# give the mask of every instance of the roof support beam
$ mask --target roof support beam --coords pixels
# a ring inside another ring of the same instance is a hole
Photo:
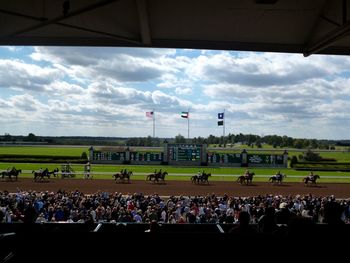
[[[327,18],[322,14],[326,8],[327,4],[335,4],[335,2],[326,0],[323,5],[323,7],[320,11],[319,19],[317,21],[314,25],[306,43],[303,53],[304,57],[306,57],[319,52],[325,49],[330,46],[335,42],[340,39],[348,35],[350,31],[350,24],[347,20],[347,0],[343,0],[341,5],[342,11],[341,18],[342,16],[342,24],[339,24]],[[323,37],[316,41],[312,41],[314,35],[318,27],[319,27],[320,19],[323,19],[332,24],[338,26],[333,30],[331,31]]]
[[[343,13],[343,23],[344,25],[347,21],[347,0],[343,0],[343,4],[342,8],[343,10],[342,9]]]
[[[308,45],[305,49],[303,53],[304,56],[306,57],[321,51],[330,46],[335,42],[346,36],[350,33],[350,22],[348,22],[343,25],[333,30],[324,37],[317,42],[311,45]]]
[[[49,19],[41,23],[13,32],[2,37],[3,38],[16,36],[25,33],[41,28],[48,25],[57,23],[65,19],[73,17],[79,15],[83,13],[88,12],[93,10],[104,6],[120,0],[102,0],[92,4],[67,13],[59,16],[52,19]]]
[[[147,9],[147,5],[146,0],[138,0],[136,1],[139,20],[140,30],[142,43],[145,45],[151,45],[151,36],[149,23],[149,19]]]
[[[118,35],[105,32],[101,31],[94,30],[83,27],[65,23],[61,22],[56,22],[58,23],[53,23],[55,24],[63,27],[76,29],[82,31],[88,32],[96,34],[110,38],[121,41],[129,42],[130,43],[137,44],[141,45],[140,41],[138,40],[127,38],[123,36]],[[41,22],[48,20],[48,19],[41,18],[28,15],[16,12],[0,9],[0,13],[4,13],[5,14],[23,18]]]

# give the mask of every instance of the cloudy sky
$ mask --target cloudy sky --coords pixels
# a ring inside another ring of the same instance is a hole
[[[146,117],[146,111],[155,110],[156,137],[173,137],[179,134],[187,137],[187,120],[180,117],[182,111],[190,110],[190,137],[222,135],[222,126],[217,126],[217,113],[225,111],[226,133],[238,133],[264,135],[274,134],[302,138],[333,139],[350,139],[350,57],[313,55],[305,59],[301,54],[292,54],[190,50],[121,48],[61,47],[0,47],[0,134],[25,135],[32,133],[39,135],[64,136],[107,136],[130,137],[152,135],[152,119]]]

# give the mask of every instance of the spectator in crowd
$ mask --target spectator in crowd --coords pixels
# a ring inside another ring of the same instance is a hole
[[[257,232],[257,230],[251,225],[250,224],[250,217],[249,213],[245,211],[241,211],[239,214],[238,219],[238,224],[229,230],[229,233],[240,235],[249,236],[255,235]]]
[[[262,216],[261,217],[258,222],[259,232],[267,234],[272,234],[279,229],[278,228],[276,221],[275,214],[275,208],[271,206],[265,209],[265,214]]]

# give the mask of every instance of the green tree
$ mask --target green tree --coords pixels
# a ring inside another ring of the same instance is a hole
[[[300,149],[304,148],[303,147],[303,140],[301,139],[296,139],[294,143],[294,147]]]
[[[256,142],[256,145],[258,148],[262,148],[262,145],[260,140],[259,138]]]
[[[83,159],[87,160],[88,158],[87,157],[87,153],[85,152],[84,151],[81,155],[81,159]]]
[[[314,149],[318,148],[319,144],[318,146],[318,143],[316,139],[312,139],[311,141],[310,139],[310,145],[312,149]]]
[[[5,133],[4,137],[4,141],[11,141],[12,140],[12,136],[8,133]]]
[[[175,138],[175,143],[186,143],[186,141],[185,137],[180,134],[178,134]]]
[[[304,160],[309,161],[318,161],[322,160],[322,157],[318,154],[320,153],[311,152],[313,151],[309,150],[308,151],[304,153]]]
[[[296,163],[298,163],[297,157],[296,156],[292,156],[290,164],[290,167],[293,168]]]
[[[152,146],[152,137],[150,136],[149,135],[146,139],[145,146]]]
[[[37,140],[37,138],[35,134],[31,133],[29,133],[26,139],[28,141],[32,142],[36,142]]]

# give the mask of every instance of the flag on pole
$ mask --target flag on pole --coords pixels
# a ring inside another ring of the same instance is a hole
[[[218,121],[218,126],[223,126],[224,122],[225,121]]]
[[[152,118],[154,113],[153,111],[149,112],[146,112],[146,117],[148,117]]]
[[[218,113],[218,119],[224,119],[224,113]]]
[[[189,118],[189,112],[182,112],[181,115],[182,118]]]

